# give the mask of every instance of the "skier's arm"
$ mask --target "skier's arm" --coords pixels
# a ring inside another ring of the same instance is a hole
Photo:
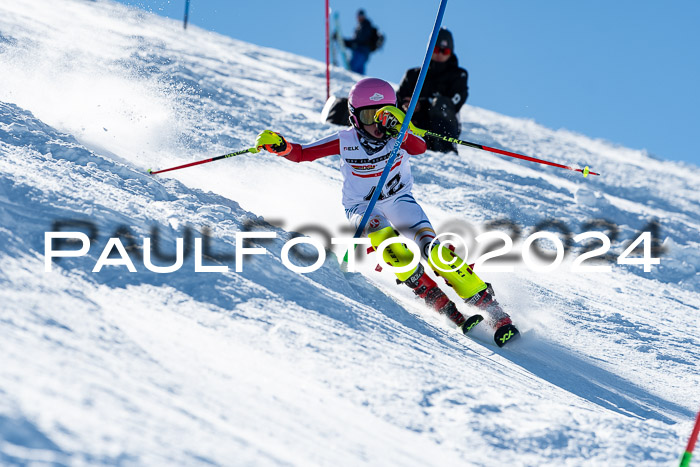
[[[427,145],[425,141],[420,137],[409,132],[405,141],[403,142],[401,147],[407,151],[411,155],[416,155],[424,153],[427,149]]]
[[[405,119],[405,114],[399,109],[393,106],[385,106],[378,110],[374,120],[378,123],[379,128],[391,135],[398,136]],[[423,154],[427,150],[427,145],[423,139],[413,133],[410,130],[404,134],[404,137],[401,147],[407,151],[411,155]]]
[[[259,151],[262,147],[267,151],[295,162],[299,162],[312,161],[327,156],[340,154],[340,142],[337,134],[332,135],[323,139],[303,145],[295,143],[290,143],[278,133],[266,130],[259,134],[256,140],[256,147]]]
[[[283,157],[287,159],[296,162],[307,162],[316,160],[325,157],[340,154],[340,141],[337,134],[334,134],[323,139],[307,144],[301,144],[291,143],[291,152]]]
[[[287,159],[296,162],[301,162],[312,161],[324,157],[340,154],[340,141],[336,134],[318,141],[304,145],[291,143],[292,150],[289,154],[284,156]],[[406,138],[401,146],[404,149],[411,155],[423,154],[427,149],[427,145],[423,139],[418,136],[411,133],[407,133]]]

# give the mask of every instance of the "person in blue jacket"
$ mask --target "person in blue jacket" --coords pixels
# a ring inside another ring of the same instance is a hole
[[[349,48],[352,52],[349,65],[351,70],[360,74],[365,74],[365,67],[373,46],[373,32],[374,28],[366,15],[364,10],[360,9],[357,13],[357,19],[358,23],[354,32],[354,36],[350,39],[344,39],[345,46]]]

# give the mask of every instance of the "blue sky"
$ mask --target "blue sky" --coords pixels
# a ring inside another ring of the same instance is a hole
[[[552,128],[564,128],[638,149],[644,148],[657,157],[700,164],[700,43],[700,0],[676,0],[672,2],[619,0],[591,0],[584,2],[549,0],[522,1],[508,0],[474,2],[449,0],[443,25],[451,30],[455,38],[455,52],[463,66],[469,71],[470,104],[515,117],[525,117]],[[255,1],[209,0],[191,0],[189,23],[245,41],[294,53],[325,61],[324,0],[261,0]],[[438,0],[386,0],[374,2],[330,0],[331,8],[339,12],[344,35],[349,36],[355,25],[355,12],[362,7],[387,38],[384,48],[372,56],[367,68],[367,74],[398,83],[407,68],[420,65],[439,4]],[[185,0],[118,0],[164,16],[183,19]]]

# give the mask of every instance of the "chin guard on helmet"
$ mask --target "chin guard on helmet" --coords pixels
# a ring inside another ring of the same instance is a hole
[[[352,125],[364,139],[379,141],[385,141],[389,139],[389,135],[385,135],[380,138],[373,136],[363,128],[363,125],[370,125],[374,124],[376,120],[372,113],[376,114],[376,110],[388,105],[394,106],[396,103],[396,95],[392,86],[387,82],[383,80],[375,78],[366,78],[357,82],[350,91],[348,101],[349,118]]]
[[[374,118],[375,121],[381,130],[392,137],[396,137],[400,132],[405,115],[403,112],[394,106],[384,106],[376,111]]]

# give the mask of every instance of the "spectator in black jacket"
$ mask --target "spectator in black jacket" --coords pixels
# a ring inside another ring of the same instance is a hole
[[[454,51],[454,43],[452,35],[447,29],[442,28],[439,32],[436,44],[428,70],[412,120],[413,124],[420,128],[429,130],[446,136],[458,138],[461,130],[458,113],[468,97],[468,74],[466,70],[458,66],[458,61]],[[420,72],[420,67],[407,70],[401,82],[397,94],[398,102],[403,109],[407,109]],[[456,146],[452,143],[427,137],[428,149],[444,152],[456,151]]]
[[[355,29],[353,38],[344,40],[345,46],[352,50],[352,54],[349,65],[350,69],[356,73],[365,74],[365,66],[371,53],[373,29],[371,22],[367,18],[364,10],[360,9],[357,13],[357,19],[358,23]]]

